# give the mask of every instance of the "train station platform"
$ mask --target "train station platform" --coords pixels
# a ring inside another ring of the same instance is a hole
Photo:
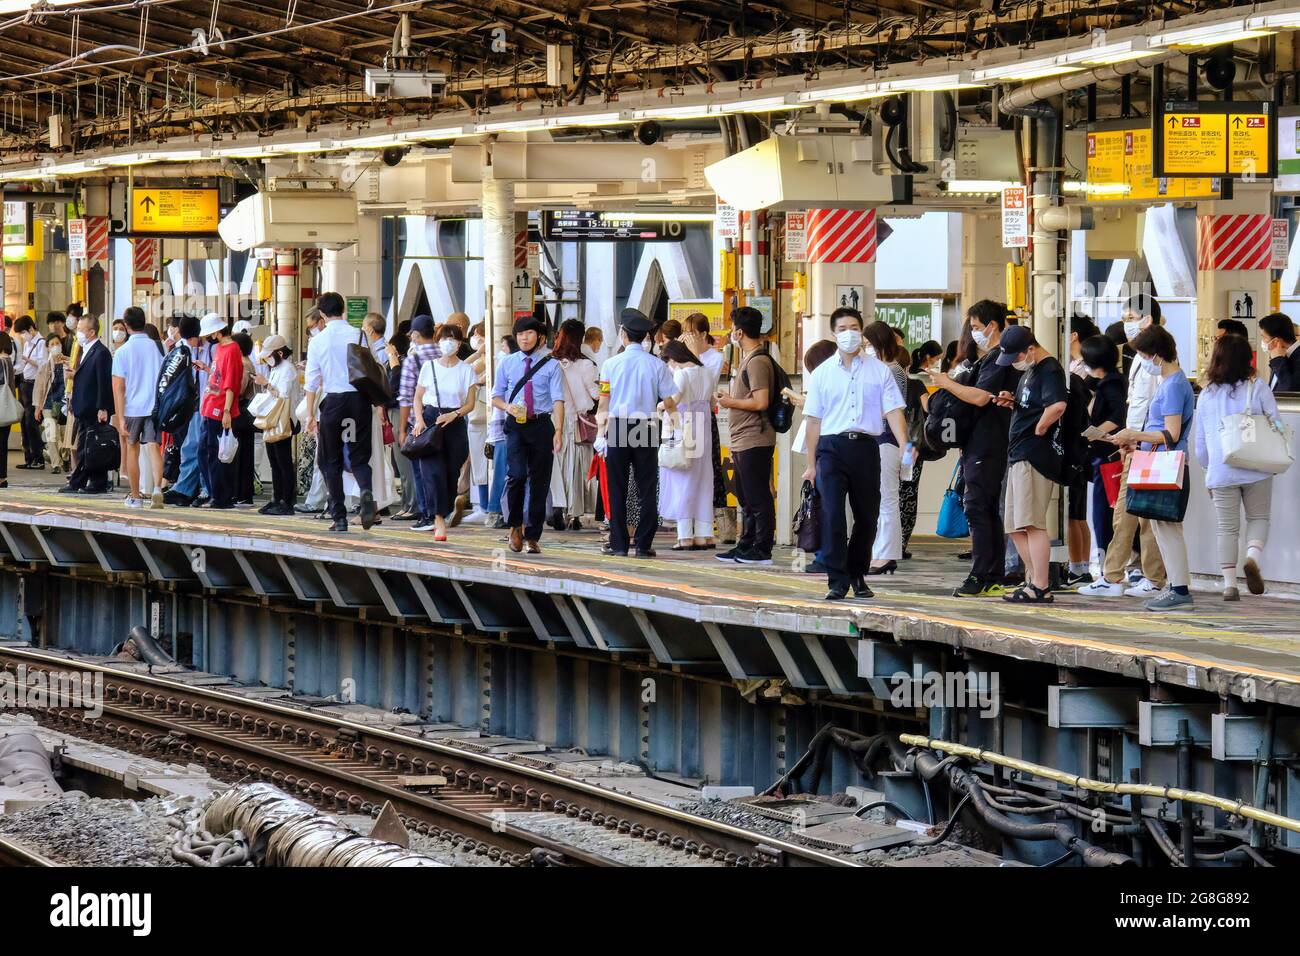
[[[784,679],[793,687],[846,695],[869,695],[873,680],[918,667],[926,647],[945,647],[1292,706],[1300,706],[1300,628],[1294,599],[1264,595],[1226,605],[1216,592],[1197,592],[1194,608],[1162,614],[1145,612],[1138,599],[1086,599],[1072,593],[1057,594],[1054,605],[1021,607],[993,599],[958,599],[950,593],[966,572],[956,555],[961,543],[930,538],[913,541],[914,556],[894,575],[871,578],[875,599],[826,602],[824,578],[799,572],[794,552],[780,548],[771,567],[751,567],[716,561],[713,552],[672,553],[666,538],[655,560],[617,559],[601,555],[599,532],[544,533],[538,557],[510,553],[502,532],[468,527],[453,529],[446,544],[391,520],[367,532],[330,535],[323,522],[308,516],[268,517],[249,510],[215,511],[184,508],[127,512],[118,496],[67,496],[36,488],[4,491],[0,500],[0,557],[9,565],[44,565],[214,592],[251,591],[264,601],[352,609],[366,618],[447,625],[459,631],[583,648],[618,656],[649,655],[657,666],[739,680]]]

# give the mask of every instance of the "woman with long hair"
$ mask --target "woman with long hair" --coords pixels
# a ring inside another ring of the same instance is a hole
[[[712,441],[710,427],[713,387],[712,373],[682,341],[669,340],[663,347],[662,356],[672,371],[675,387],[676,419],[680,424],[680,435],[686,451],[688,466],[684,469],[661,466],[659,470],[659,512],[661,519],[671,519],[677,522],[678,539],[672,550],[707,550],[713,547]]]
[[[554,459],[550,486],[552,507],[551,526],[556,530],[581,530],[581,517],[595,510],[592,487],[587,477],[590,471],[595,433],[595,405],[598,394],[596,364],[582,353],[584,326],[580,320],[570,319],[562,322],[556,335],[551,357],[562,367],[566,411],[560,448]]]
[[[1249,411],[1276,421],[1279,411],[1272,390],[1257,378],[1252,362],[1255,354],[1248,339],[1226,334],[1216,341],[1204,379],[1205,385],[1197,401],[1195,421],[1195,455],[1205,471],[1205,483],[1215,505],[1219,562],[1223,577],[1223,600],[1239,601],[1236,573],[1239,559],[1240,514],[1244,508],[1246,516],[1246,557],[1242,567],[1250,593],[1263,594],[1265,589],[1260,565],[1269,530],[1273,475],[1226,464],[1219,426],[1227,417]]]
[[[891,428],[885,427],[875,439],[880,452],[880,506],[871,564],[867,574],[892,574],[903,554],[900,500],[901,482],[901,451]],[[883,362],[888,366],[901,395],[907,392],[906,372],[898,360],[900,351],[894,331],[887,323],[876,321],[866,326],[863,334],[866,354]]]
[[[928,409],[929,391],[921,375],[938,366],[944,354],[942,346],[936,341],[930,340],[910,351],[910,362],[904,395],[906,404],[905,414],[914,443],[923,427]],[[900,482],[900,517],[902,529],[902,559],[911,559],[911,554],[908,548],[916,522],[919,502],[919,488],[923,462],[919,459],[914,462],[911,480]]]

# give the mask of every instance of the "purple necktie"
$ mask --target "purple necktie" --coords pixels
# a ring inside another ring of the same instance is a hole
[[[523,392],[526,414],[531,418],[535,414],[534,407],[534,397],[532,380],[525,381]],[[524,362],[524,373],[526,377],[531,371],[531,355],[526,355]]]

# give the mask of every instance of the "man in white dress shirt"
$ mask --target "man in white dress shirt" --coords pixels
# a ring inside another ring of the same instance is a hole
[[[318,307],[326,325],[309,341],[305,377],[308,433],[317,434],[317,461],[329,493],[329,506],[333,520],[330,531],[345,532],[348,528],[343,480],[345,446],[351,472],[361,490],[359,512],[363,529],[370,530],[377,514],[372,492],[371,449],[372,410],[367,400],[350,383],[347,358],[349,346],[358,342],[357,332],[344,318],[345,304],[341,294],[330,292],[322,295]],[[317,394],[324,394],[318,410],[316,406]]]
[[[828,600],[843,600],[851,586],[856,597],[873,597],[864,579],[871,556],[880,503],[880,456],[875,438],[888,424],[897,440],[905,463],[914,460],[915,451],[908,437],[903,398],[887,365],[863,351],[863,320],[857,310],[841,306],[831,314],[831,327],[839,350],[833,360],[824,361],[809,377],[804,408],[810,461],[803,480],[815,480],[822,506],[820,562],[828,569]],[[846,497],[855,517],[852,537],[847,534]]]

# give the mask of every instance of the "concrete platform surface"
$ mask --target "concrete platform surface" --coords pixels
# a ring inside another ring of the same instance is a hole
[[[1239,604],[1225,604],[1216,592],[1197,592],[1194,608],[1162,614],[1146,612],[1138,599],[1087,599],[1072,593],[1057,595],[1053,605],[1015,606],[996,599],[957,599],[950,594],[967,569],[955,556],[967,543],[930,539],[915,540],[915,559],[901,563],[898,574],[869,579],[877,595],[871,600],[824,601],[825,579],[799,572],[796,554],[780,548],[771,567],[750,567],[714,560],[714,552],[672,553],[670,539],[662,535],[657,559],[614,559],[600,554],[599,532],[544,533],[539,557],[510,553],[503,532],[471,527],[453,528],[446,543],[434,543],[431,532],[411,532],[409,523],[386,522],[366,533],[356,526],[346,534],[329,534],[325,522],[306,516],[271,518],[249,510],[212,511],[207,509],[126,510],[119,496],[66,496],[44,489],[0,491],[0,523],[30,524],[285,556],[364,568],[380,567],[455,580],[489,582],[544,593],[560,593],[693,619],[798,633],[930,641],[1071,667],[1090,668],[1193,687],[1300,705],[1300,605],[1286,597],[1244,595]]]

